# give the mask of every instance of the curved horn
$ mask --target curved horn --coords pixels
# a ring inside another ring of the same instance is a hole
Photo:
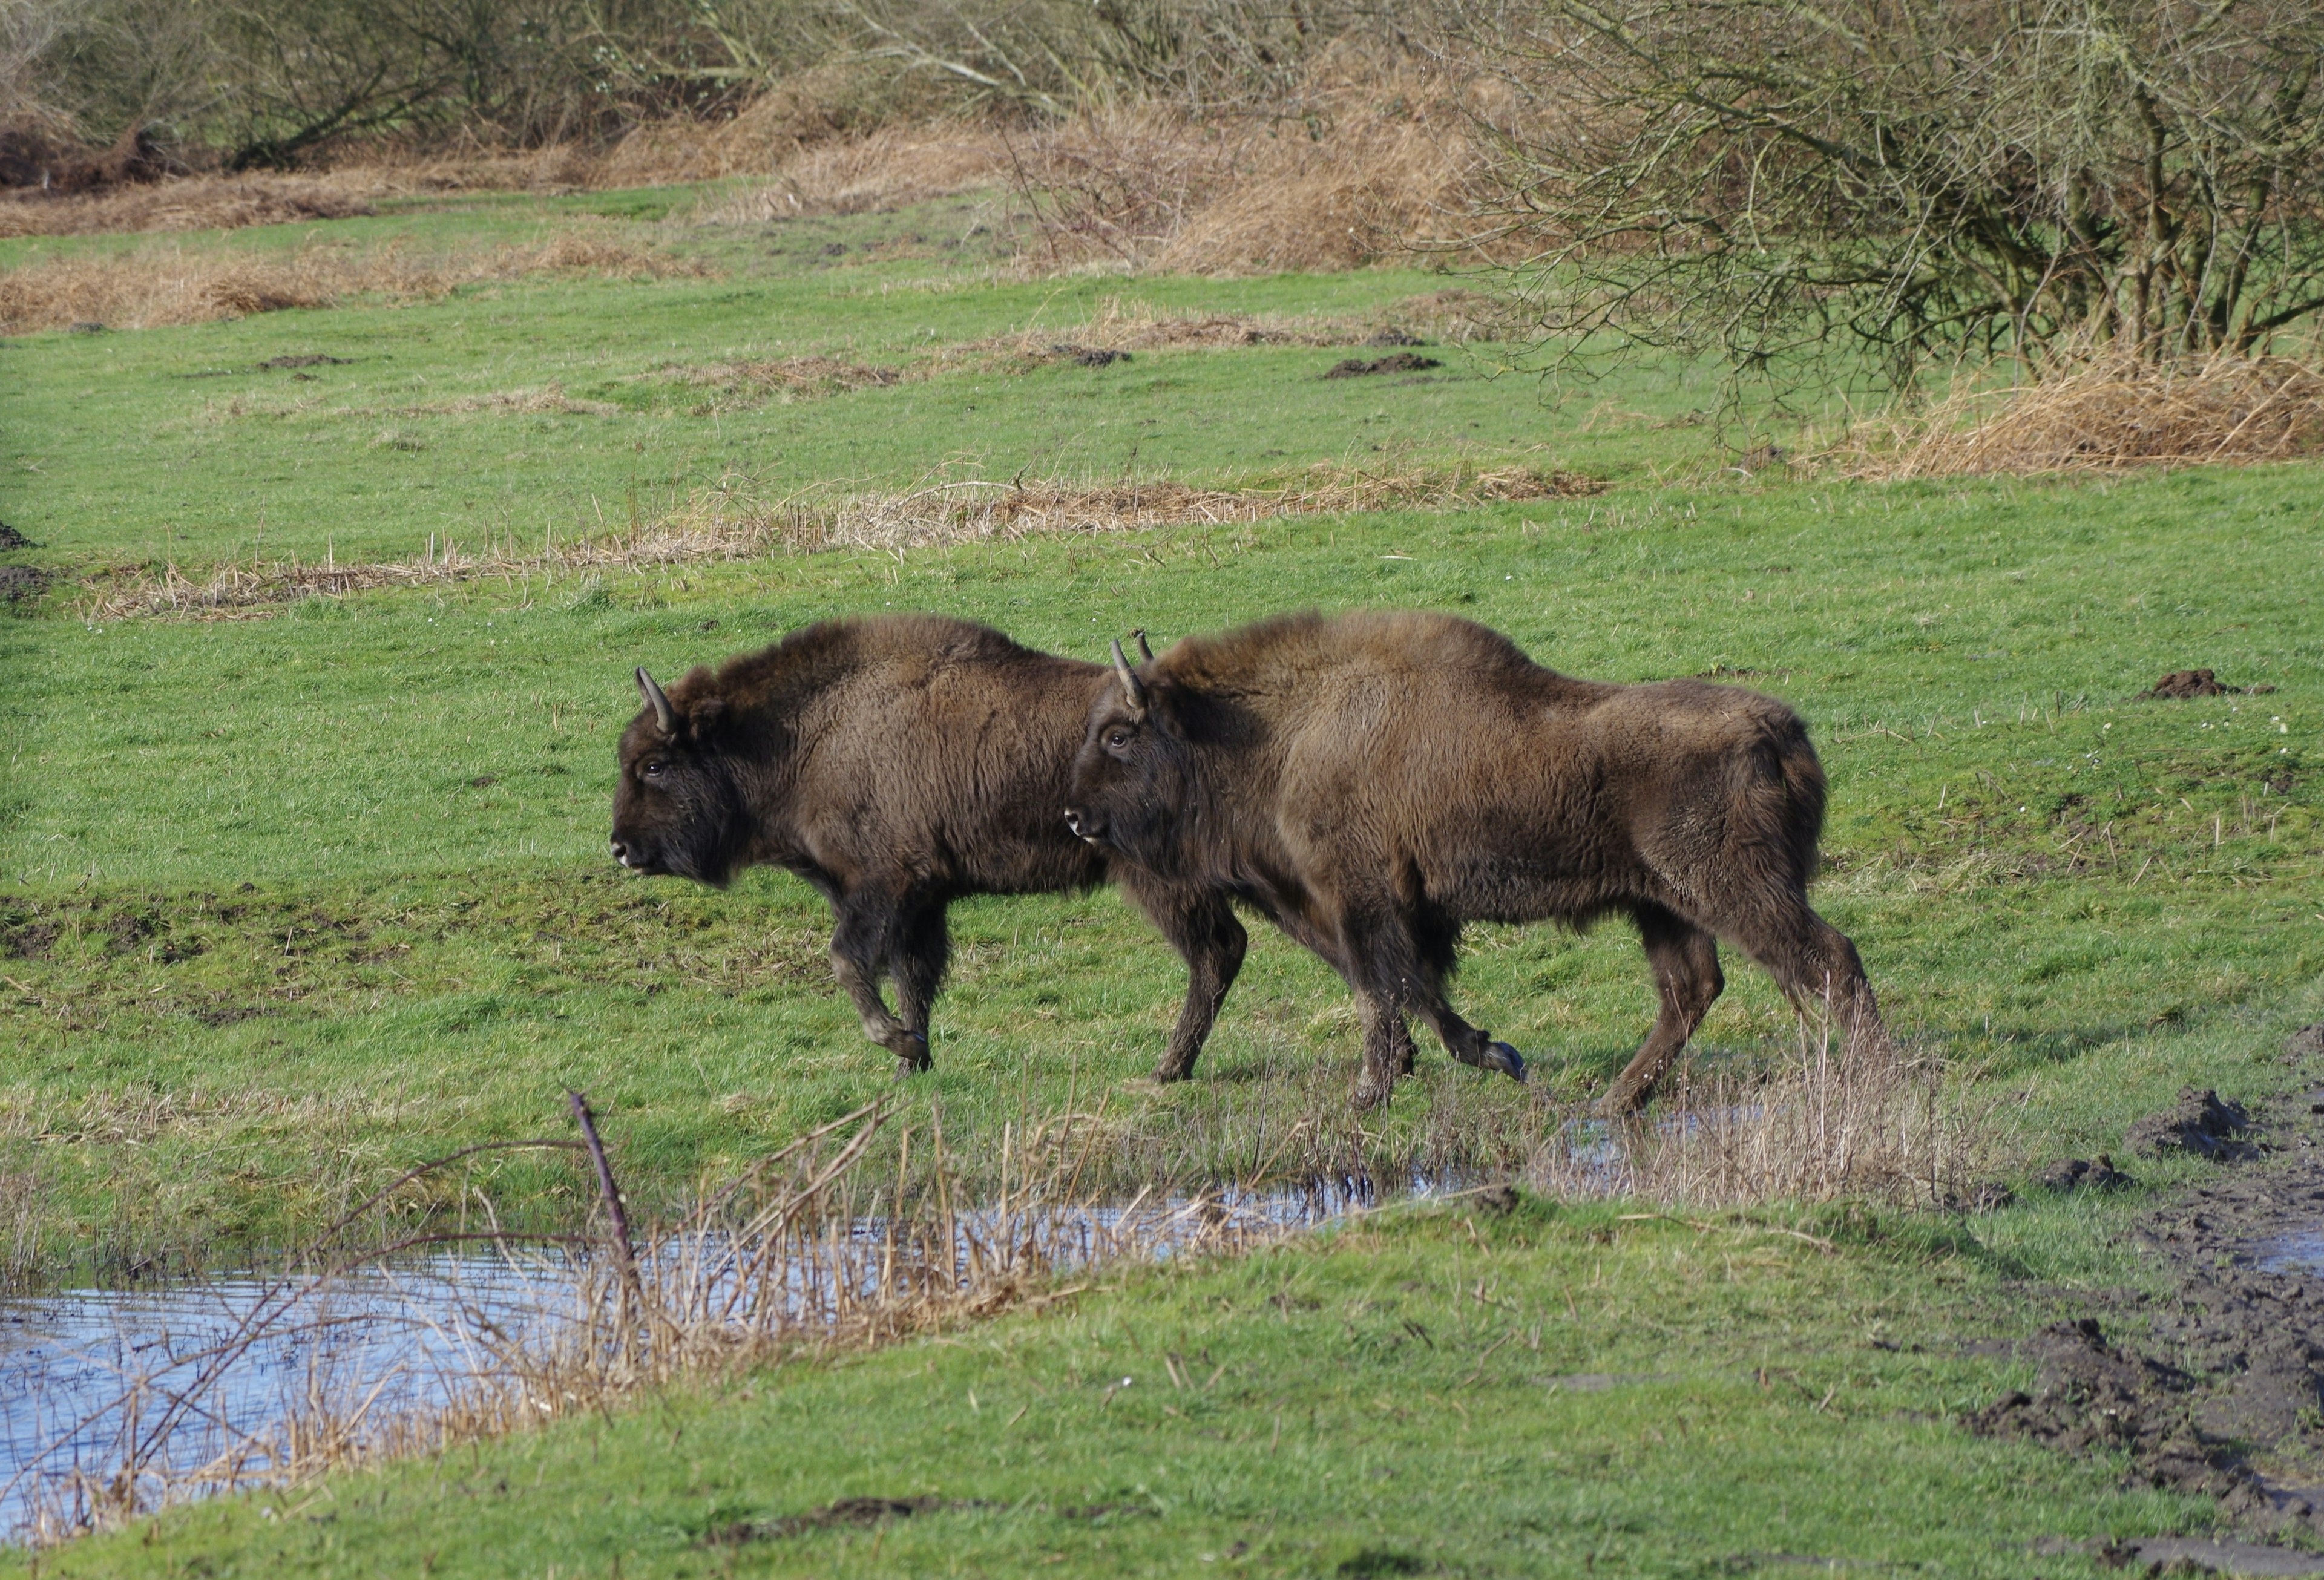
[[[1145,688],[1128,662],[1120,640],[1114,639],[1111,645],[1112,658],[1129,703],[1134,711],[1142,713],[1147,707],[1147,696]]]
[[[654,681],[643,666],[640,666],[634,673],[641,695],[654,712],[659,726],[665,736],[674,738],[678,731],[678,720],[674,707],[659,684]]]
[[[1150,663],[1155,657],[1148,642],[1146,630],[1141,627],[1133,630],[1132,635],[1141,657],[1141,661]]]

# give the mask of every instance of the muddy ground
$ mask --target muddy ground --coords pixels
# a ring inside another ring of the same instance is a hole
[[[2041,1364],[2034,1391],[2008,1394],[1970,1418],[1974,1430],[2032,1439],[2067,1452],[2126,1451],[2135,1477],[2159,1486],[2214,1496],[2244,1533],[2307,1547],[2324,1545],[2324,1027],[2310,1026],[2286,1044],[2283,1090],[2244,1107],[2208,1092],[2188,1092],[2172,1109],[2133,1126],[2126,1149],[2146,1157],[2174,1151],[2209,1159],[2212,1175],[2139,1219],[2137,1240],[2172,1274],[2172,1289],[2160,1297],[2125,1289],[2080,1296],[2086,1312],[2015,1347]],[[2324,1562],[2307,1553],[2279,1555],[2299,1567],[2267,1567],[2260,1557],[2179,1552],[2168,1558],[2196,1569],[2243,1573],[2324,1573]],[[2048,1189],[2109,1189],[2121,1179],[2104,1160],[2062,1160],[2045,1180]],[[2160,1544],[2111,1548],[2104,1556],[2144,1568],[2163,1557]]]

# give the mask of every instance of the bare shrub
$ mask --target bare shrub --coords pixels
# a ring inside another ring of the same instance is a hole
[[[127,253],[44,257],[0,274],[0,333],[19,334],[90,322],[124,329],[179,325],[293,308],[325,307],[355,295],[413,300],[441,297],[465,285],[543,274],[595,274],[632,279],[705,275],[707,265],[601,227],[574,227],[533,246],[505,245],[470,253],[420,259],[392,246],[374,252],[316,243],[282,255],[237,254],[152,242]]]
[[[2220,354],[2160,364],[2122,354],[2072,367],[2042,381],[1964,392],[1918,411],[1860,426],[1827,457],[1854,476],[1891,479],[1990,473],[2034,473],[2144,466],[2263,463],[2324,454],[2324,371],[2295,358]]]
[[[1719,356],[1740,372],[1789,379],[1845,379],[1868,367],[1900,389],[1931,363],[2051,355],[2058,347],[2107,341],[2150,357],[2266,347],[2272,335],[2324,308],[2324,234],[2315,199],[2324,182],[2324,13],[2307,0],[2046,0],[2024,7],[1932,0],[1851,0],[1816,8],[1768,0],[1553,0],[1480,28],[1525,98],[1496,127],[1498,206],[1510,234],[1535,249],[1520,277],[1540,327],[1569,367],[1642,348]]]

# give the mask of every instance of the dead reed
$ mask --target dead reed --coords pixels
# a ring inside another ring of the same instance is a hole
[[[1972,1200],[1976,1172],[1991,1163],[1987,1127],[1946,1095],[1941,1061],[1908,1055],[1882,1039],[1838,1039],[1828,1024],[1803,1033],[1790,1059],[1762,1069],[1729,1073],[1689,1063],[1656,1110],[1647,1116],[1570,1122],[1545,1140],[1527,1166],[1526,1175],[1551,1194],[1618,1196],[1669,1208],[1724,1209],[1788,1201],[1871,1200],[1920,1208],[1950,1208]]]
[[[703,492],[657,521],[600,537],[524,550],[512,541],[466,549],[448,542],[409,561],[347,564],[291,560],[226,563],[198,579],[171,564],[108,574],[91,582],[76,611],[88,623],[168,613],[207,619],[252,618],[308,598],[488,580],[553,582],[560,574],[651,573],[675,565],[849,547],[889,550],[1058,532],[1116,532],[1190,525],[1247,523],[1289,516],[1396,509],[1447,510],[1494,501],[1530,500],[1595,492],[1602,484],[1580,473],[1518,468],[1484,469],[1460,464],[1375,474],[1323,466],[1282,485],[1207,490],[1167,480],[1105,483],[946,477],[899,491],[854,491],[825,485],[768,501],[740,479]]]
[[[112,255],[72,254],[41,258],[0,274],[0,335],[85,326],[132,328],[188,324],[289,308],[327,307],[350,297],[371,296],[396,301],[440,298],[466,285],[543,275],[595,275],[630,280],[706,275],[708,265],[671,253],[613,226],[592,224],[573,225],[532,246],[504,245],[467,253],[420,258],[395,245],[371,251],[334,243],[311,243],[282,255],[224,253],[156,241]]]
[[[1828,457],[1853,476],[1885,479],[2271,462],[2324,453],[2324,370],[2295,357],[2222,353],[2180,362],[2152,363],[2132,356],[2098,357],[2033,381],[1959,394],[1913,415],[1860,426]]]

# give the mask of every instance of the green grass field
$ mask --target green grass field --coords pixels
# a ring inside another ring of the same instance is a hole
[[[1323,381],[1332,348],[1149,351],[1111,367],[971,368],[816,400],[708,400],[669,370],[808,353],[905,368],[967,341],[1084,321],[1102,302],[1388,323],[1447,279],[1397,271],[1240,281],[1014,278],[965,237],[973,205],[780,227],[640,229],[715,271],[645,282],[559,278],[187,327],[0,340],[0,518],[41,546],[4,558],[60,571],[45,600],[1,622],[0,1174],[28,1280],[225,1263],[290,1245],[413,1162],[482,1140],[561,1132],[563,1086],[591,1092],[634,1196],[657,1205],[888,1088],[888,1067],[828,982],[823,906],[796,880],[757,873],[721,895],[621,875],[604,858],[613,752],[641,662],[667,675],[842,611],[920,607],[991,621],[1032,644],[1092,657],[1134,626],[1165,639],[1303,606],[1440,607],[1498,626],[1556,668],[1615,680],[1710,673],[1781,694],[1808,717],[1834,787],[1820,906],[1858,941],[1895,1028],[1950,1060],[1956,1100],[1984,1116],[2004,1174],[2107,1146],[2185,1080],[2264,1090],[2283,1032],[2324,1012],[2324,583],[2313,464],[2094,481],[1867,485],[1727,469],[1707,377],[1646,368],[1561,402],[1461,346],[1421,379]],[[281,1521],[247,1498],[42,1560],[43,1572],[672,1573],[1059,1573],[1503,1574],[1749,1572],[1784,1553],[2023,1575],[2028,1542],[2209,1517],[2115,1490],[2115,1472],[1967,1438],[1950,1420],[2007,1375],[1958,1337],[2041,1319],[2024,1289],[2136,1276],[2110,1237],[2130,1207],[2045,1201],[1984,1217],[1840,1235],[1829,1257],[1729,1219],[1708,1235],[1542,1208],[1494,1225],[1444,1212],[1225,1265],[1137,1273],[1055,1314],[754,1383],[339,1484]],[[1262,932],[1194,1083],[1143,1088],[1182,989],[1175,958],[1112,895],[964,903],[928,1076],[895,1093],[907,1120],[936,1111],[972,1177],[1009,1123],[1104,1092],[1115,1183],[1279,1168],[1293,1125],[1378,1162],[1506,1163],[1606,1082],[1652,1018],[1646,971],[1627,930],[1480,929],[1458,991],[1466,1014],[1539,1061],[1533,1089],[1475,1076],[1424,1044],[1421,1078],[1359,1129],[1343,1114],[1356,1028],[1335,978]],[[663,511],[724,478],[902,487],[940,467],[1222,482],[1459,457],[1582,469],[1611,484],[1593,498],[545,577],[314,602],[250,619],[83,620],[80,576],[168,560],[196,572],[237,557],[409,558],[437,539],[567,541]],[[505,200],[174,245],[283,248],[318,228],[354,244],[453,250],[685,210],[670,194]],[[704,1532],[860,1493],[982,1501],[890,1528],[705,1549]],[[1746,1065],[1789,1044],[1792,1022],[1763,975],[1736,961],[1697,1056]],[[580,1204],[566,1164],[512,1160],[475,1176],[513,1218],[568,1222]],[[2183,703],[2138,698],[2162,673],[2198,666],[2271,693]],[[1162,1350],[1228,1368],[1200,1399],[1173,1402]],[[1576,1372],[1655,1379],[1585,1396],[1539,1381]],[[1,265],[122,243],[6,243]],[[1110,1502],[1153,1510],[1061,1522],[1056,1510]],[[293,374],[259,363],[309,353],[349,359]],[[529,409],[516,397],[556,388],[578,411]],[[1462,1292],[1500,1279],[1508,1310]]]

